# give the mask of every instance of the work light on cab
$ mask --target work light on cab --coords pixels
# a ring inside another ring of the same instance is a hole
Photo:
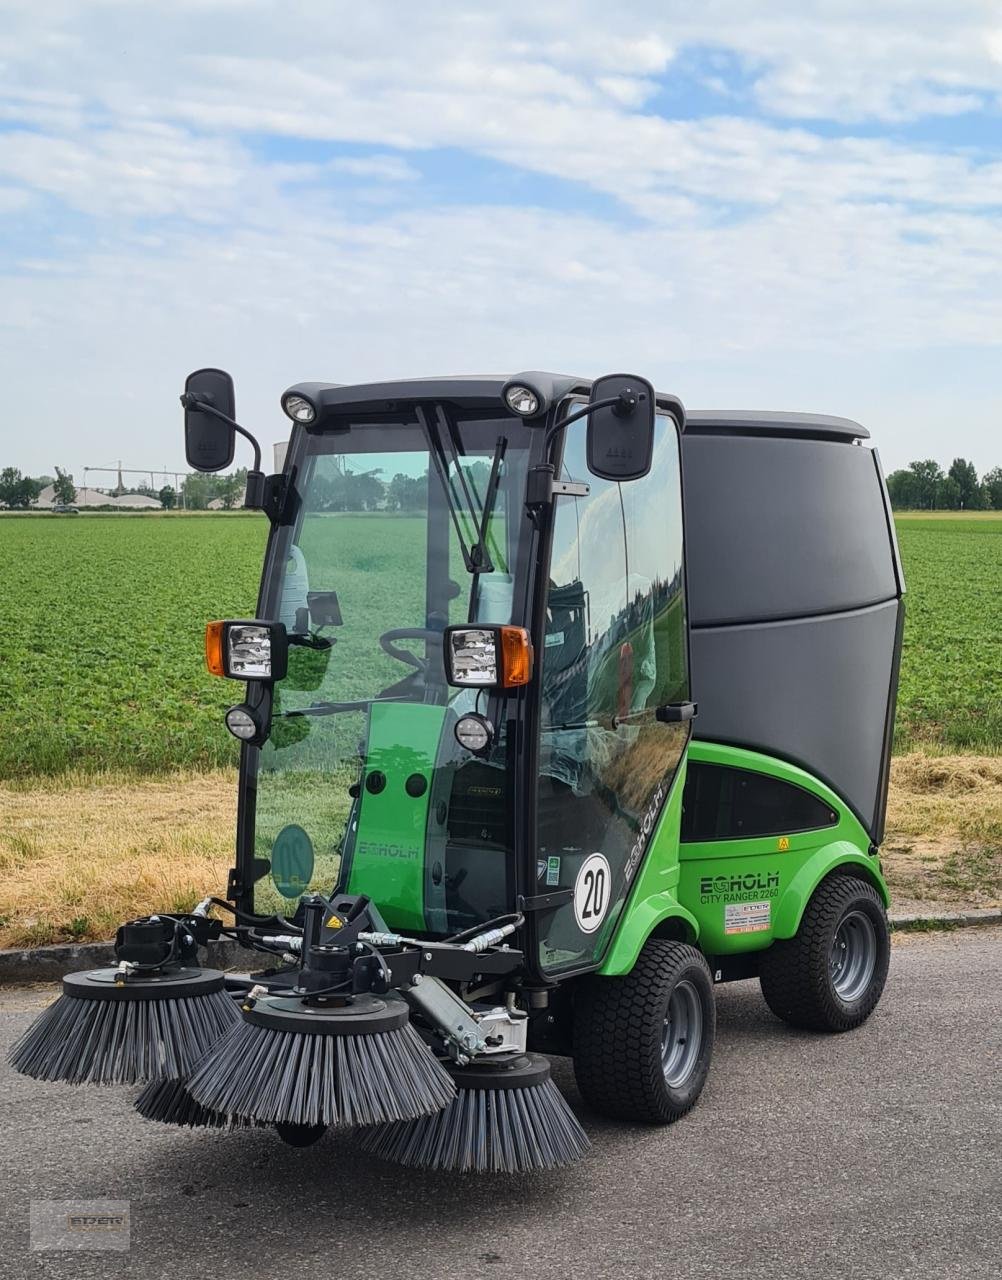
[[[489,721],[484,717],[475,713],[470,713],[461,717],[456,723],[454,730],[454,735],[457,741],[467,750],[476,755],[486,754],[491,744],[493,737],[493,730]]]
[[[316,419],[317,413],[315,405],[309,400],[302,396],[295,394],[289,394],[283,398],[282,405],[283,410],[292,421],[305,424],[313,423]]]
[[[544,384],[539,376],[529,373],[520,373],[509,379],[502,388],[502,399],[508,409],[519,416],[528,419],[535,418],[545,413],[549,407],[549,400],[543,388]]]
[[[283,679],[287,670],[288,640],[284,626],[280,623],[261,620],[226,620],[207,623],[205,638],[206,665],[211,674],[230,678],[271,683]]]
[[[238,739],[244,741],[255,741],[259,736],[261,727],[251,707],[245,704],[239,704],[228,709],[224,718],[227,729]]]
[[[512,688],[528,684],[532,673],[532,646],[526,629],[512,626],[487,626],[481,627],[455,626],[446,629],[444,650],[448,682],[454,686],[489,688],[493,687]]]
[[[528,387],[517,384],[508,388],[505,393],[505,401],[510,409],[523,416],[531,416],[537,413],[539,408],[539,401],[535,393]]]

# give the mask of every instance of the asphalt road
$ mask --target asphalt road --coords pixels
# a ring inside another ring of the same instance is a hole
[[[996,1278],[1002,1275],[1002,931],[995,929],[899,938],[884,999],[867,1025],[853,1034],[831,1038],[791,1032],[771,1016],[752,982],[720,988],[717,1052],[709,1084],[695,1113],[669,1130],[616,1126],[581,1113],[595,1147],[575,1168],[541,1178],[493,1179],[419,1174],[362,1159],[349,1140],[329,1137],[305,1152],[286,1148],[269,1132],[183,1132],[141,1121],[130,1109],[132,1092],[38,1084],[0,1068],[0,1277],[200,1277],[210,1272],[254,1277],[330,1276],[332,1280],[528,1276],[538,1280],[607,1277],[877,1278]],[[129,1253],[30,1252],[29,1199],[121,1199],[131,1201],[132,1241]],[[0,1042],[4,1051],[51,992],[0,992]],[[558,1080],[576,1104],[571,1074],[558,1063]]]

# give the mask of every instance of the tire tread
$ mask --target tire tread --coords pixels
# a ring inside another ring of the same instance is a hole
[[[664,1082],[661,1058],[661,1009],[666,988],[674,984],[686,969],[697,965],[712,988],[712,979],[706,960],[694,946],[677,942],[654,939],[647,942],[630,974],[619,978],[593,977],[584,980],[575,998],[573,1059],[576,1079],[583,1097],[594,1109],[614,1118],[665,1124],[680,1118],[695,1105],[703,1082],[685,1098],[674,1100]],[[714,1029],[712,989],[705,1033],[712,1044]]]
[[[790,1025],[807,1030],[842,1032],[855,1028],[867,1018],[880,999],[887,973],[886,915],[881,897],[869,882],[847,874],[835,874],[822,881],[807,904],[800,926],[793,938],[777,941],[761,955],[760,980],[763,995],[772,1013]],[[831,940],[838,921],[850,904],[863,898],[876,907],[883,922],[885,938],[879,954],[874,979],[865,995],[849,1010],[832,990],[828,973]]]

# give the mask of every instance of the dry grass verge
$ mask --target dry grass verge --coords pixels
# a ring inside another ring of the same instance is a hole
[[[165,910],[188,908],[208,893],[223,894],[228,868],[232,865],[236,807],[235,774],[224,769],[210,773],[177,773],[163,779],[132,779],[118,775],[76,776],[0,786],[0,947],[33,946],[69,940],[107,939],[123,919],[158,908]]]
[[[1002,906],[1002,756],[951,755],[935,756],[913,753],[893,759],[887,826],[882,857],[897,904],[904,909],[935,903],[976,908]]]
[[[203,773],[177,773],[161,779],[138,779],[119,774],[62,777],[0,786],[0,947],[31,946],[70,940],[106,939],[123,919],[155,909],[182,909],[209,893],[222,894],[232,857],[236,807],[236,778],[229,769]],[[1002,757],[914,755],[895,758],[883,861],[898,909],[1002,906]]]

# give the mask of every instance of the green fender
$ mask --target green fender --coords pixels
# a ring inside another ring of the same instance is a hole
[[[798,930],[806,905],[820,882],[837,867],[858,866],[863,873],[862,877],[872,883],[882,897],[885,907],[889,906],[889,893],[876,859],[861,852],[857,846],[848,841],[836,841],[819,847],[800,867],[780,898],[773,915],[773,937],[783,939],[792,938]]]
[[[630,903],[628,919],[618,931],[608,955],[598,972],[605,976],[623,976],[631,972],[648,938],[666,921],[676,919],[682,922],[687,940],[695,942],[699,935],[699,925],[692,913],[682,906],[669,890]]]

